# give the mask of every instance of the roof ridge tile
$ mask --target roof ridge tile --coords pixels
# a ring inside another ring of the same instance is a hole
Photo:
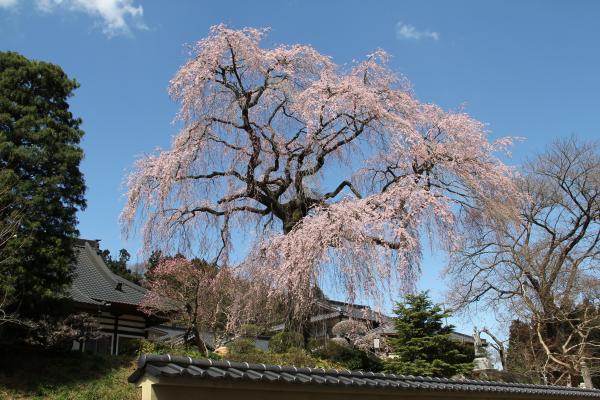
[[[466,379],[455,379],[369,372],[331,369],[261,364],[251,364],[247,362],[236,362],[227,360],[217,361],[209,359],[193,359],[187,356],[155,355],[142,354],[138,361],[138,368],[129,378],[129,382],[136,382],[146,373],[155,376],[177,376],[184,375],[196,378],[233,379],[245,379],[268,382],[309,383],[321,385],[368,386],[391,390],[416,389],[461,392],[475,392],[529,394],[537,396],[543,395],[565,397],[593,397],[600,398],[600,390],[569,387],[501,382]]]

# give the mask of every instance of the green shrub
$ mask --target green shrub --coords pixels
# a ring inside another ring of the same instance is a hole
[[[283,353],[287,352],[291,348],[302,348],[304,343],[304,338],[300,333],[296,332],[288,332],[284,331],[276,334],[271,337],[269,341],[268,347],[270,352],[277,353]]]
[[[143,338],[140,342],[138,353],[153,354],[160,354],[183,355],[195,358],[208,358],[217,360],[221,358],[218,354],[210,352],[208,356],[203,352],[198,351],[196,347],[192,347],[183,345],[171,345],[167,343],[151,341]]]
[[[230,361],[279,365],[291,365],[299,367],[349,369],[353,370],[376,371],[381,371],[381,363],[378,358],[362,351],[340,346],[330,340],[316,339],[309,341],[310,352],[296,346],[289,346],[285,351],[276,352],[272,351],[264,352],[257,348],[253,340],[249,339],[238,339],[226,344],[229,352],[224,358]],[[183,346],[170,346],[164,343],[142,340],[140,344],[140,353],[183,355],[195,358],[206,358],[205,354]],[[219,355],[210,352],[209,358],[220,359]],[[279,339],[285,339],[289,335],[279,335]],[[269,347],[272,347],[270,342]]]
[[[141,349],[143,338],[131,338],[126,341],[119,341],[119,355],[130,355],[134,356],[138,354],[140,347]]]
[[[315,352],[319,350],[324,347],[327,343],[329,339],[323,338],[310,338],[307,345],[307,349],[311,352]]]
[[[357,370],[372,371],[374,372],[382,370],[382,364],[380,359],[374,355],[360,350],[341,345],[331,340],[316,349],[313,354],[320,358],[334,362],[341,365],[345,368],[352,370]]]
[[[26,334],[24,340],[27,344],[53,351],[70,351],[74,341],[83,341],[89,339],[95,339],[100,337],[100,327],[96,319],[92,316],[86,313],[78,313],[64,317],[60,317],[46,316],[32,323],[30,328]]]
[[[278,365],[287,365],[300,367],[323,368],[339,368],[339,366],[326,360],[322,360],[311,355],[310,353],[303,349],[295,347],[290,347],[286,353],[266,353],[270,356],[266,360],[269,364]]]
[[[290,348],[287,353],[258,352],[251,354],[228,354],[226,358],[227,360],[232,361],[254,363],[261,363],[275,365],[283,365],[300,367],[321,368],[329,369],[330,368],[345,368],[341,365],[327,360],[323,360],[316,357],[307,352],[306,350],[297,348]]]
[[[256,345],[254,341],[250,339],[237,339],[225,345],[228,349],[230,354],[234,354],[245,355],[249,354],[262,353],[260,349],[256,347]]]
[[[262,334],[263,333],[263,329],[257,325],[253,324],[245,324],[240,327],[240,332],[241,336],[250,337],[256,337]]]

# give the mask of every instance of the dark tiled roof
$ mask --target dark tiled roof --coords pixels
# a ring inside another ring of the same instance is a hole
[[[318,312],[310,317],[310,322],[313,323],[340,317],[345,317],[351,319],[381,323],[386,323],[390,318],[383,314],[375,311],[368,306],[364,305],[349,303],[327,299],[317,302]],[[274,331],[281,331],[285,329],[285,324],[279,324],[270,328]]]
[[[353,319],[366,320],[376,322],[386,321],[389,317],[370,308],[369,306],[344,302],[327,299],[318,303],[322,309],[328,310],[337,311]]]
[[[164,355],[142,355],[139,360],[137,369],[129,378],[129,382],[135,383],[146,374],[158,377],[188,377],[202,379],[219,379],[257,381],[263,383],[278,382],[294,384],[332,385],[378,388],[390,390],[417,390],[445,392],[466,392],[545,396],[561,398],[570,397],[591,397],[600,398],[600,390],[552,386],[494,382],[486,381],[420,377],[378,373],[314,368],[301,368],[260,364],[254,364],[204,359],[193,360],[189,357]]]
[[[131,305],[139,305],[147,290],[113,273],[106,265],[98,253],[96,245],[92,242],[82,240],[78,240],[75,247],[76,259],[73,281],[70,291],[70,296],[73,300],[78,302],[96,305],[108,303],[115,303]]]

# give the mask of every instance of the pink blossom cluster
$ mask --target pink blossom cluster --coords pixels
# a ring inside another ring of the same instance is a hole
[[[512,143],[509,137],[490,143],[485,125],[461,111],[446,111],[433,104],[418,102],[404,79],[388,69],[386,52],[379,50],[351,66],[339,66],[307,44],[264,48],[259,44],[266,31],[249,28],[236,30],[219,25],[193,47],[191,57],[171,81],[170,93],[181,105],[179,116],[185,127],[174,137],[171,148],[138,160],[128,179],[127,203],[121,215],[126,229],[134,229],[136,220],[143,222],[142,235],[147,249],[181,246],[181,242],[200,244],[222,264],[233,251],[248,253],[237,265],[236,271],[279,298],[284,292],[294,298],[294,311],[300,313],[312,304],[311,288],[329,281],[350,299],[361,298],[376,300],[399,286],[411,284],[419,270],[423,238],[428,235],[442,249],[451,250],[459,241],[471,219],[511,214],[515,191],[512,171],[494,155]],[[231,243],[232,231],[253,243]],[[183,273],[171,266],[171,274]]]
[[[231,303],[231,297],[235,291],[234,276],[228,268],[220,268],[202,263],[193,262],[182,257],[162,259],[155,268],[150,272],[147,284],[149,289],[142,302],[141,309],[150,314],[160,314],[170,316],[188,326],[201,321],[204,328],[210,328],[212,324],[216,324],[227,306]]]

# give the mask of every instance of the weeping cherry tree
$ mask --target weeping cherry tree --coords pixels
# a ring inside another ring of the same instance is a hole
[[[309,45],[263,47],[260,42],[267,31],[249,28],[234,30],[221,25],[212,27],[208,36],[192,46],[191,57],[170,81],[170,94],[181,106],[178,116],[183,129],[173,138],[171,148],[138,159],[127,180],[127,202],[121,217],[127,234],[140,229],[147,251],[193,249],[211,255],[216,263],[232,268],[262,289],[267,283],[273,297],[289,297],[291,315],[300,315],[310,308],[317,285],[333,286],[349,300],[380,301],[388,291],[412,281],[418,272],[422,243],[427,235],[443,249],[451,249],[470,222],[492,209],[496,215],[509,213],[513,187],[511,170],[494,155],[512,142],[507,137],[490,143],[485,126],[462,111],[448,112],[433,104],[418,102],[405,79],[389,70],[387,53],[378,49],[363,61],[341,67]],[[249,288],[246,304],[253,298]]]

